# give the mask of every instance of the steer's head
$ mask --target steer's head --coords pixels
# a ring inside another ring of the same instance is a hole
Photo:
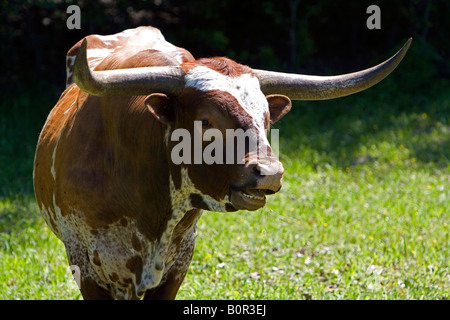
[[[228,211],[243,209],[255,210],[263,206],[266,200],[265,195],[277,192],[281,187],[283,167],[269,145],[267,135],[271,125],[290,110],[291,104],[289,97],[281,95],[271,95],[266,97],[261,90],[258,79],[251,69],[226,58],[200,59],[196,62],[183,65],[185,83],[184,88],[177,98],[173,99],[163,94],[158,93],[150,95],[146,101],[147,106],[157,119],[171,127],[169,146],[171,162],[186,168],[192,181],[201,194],[210,195],[197,201],[196,206],[205,209],[221,209],[220,205],[216,206],[211,202],[217,202],[223,204],[222,208]]]
[[[148,95],[144,103],[156,118],[167,126],[166,139],[171,163],[179,166],[197,192],[191,199],[195,207],[219,211],[254,210],[264,206],[267,194],[273,194],[281,188],[283,167],[269,145],[268,136],[270,125],[286,114],[291,109],[291,100],[316,100],[336,98],[358,92],[370,87],[383,79],[398,65],[409,47],[411,38],[396,55],[375,67],[349,74],[326,77],[290,74],[252,69],[225,58],[202,59],[174,67],[152,67],[98,71],[90,71],[86,58],[86,40],[82,45],[75,64],[74,77],[76,84],[83,90],[93,95],[116,96]]]

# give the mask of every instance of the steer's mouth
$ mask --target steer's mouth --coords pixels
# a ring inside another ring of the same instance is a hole
[[[266,202],[266,194],[271,194],[275,193],[274,191],[265,189],[248,188],[244,189],[234,189],[232,188],[230,192],[230,201],[233,206],[238,210],[246,210],[253,211],[258,209],[264,206]]]

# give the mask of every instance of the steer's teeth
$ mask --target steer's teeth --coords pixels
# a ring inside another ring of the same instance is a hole
[[[245,193],[243,193],[244,196],[251,199],[256,199],[256,197],[250,195]]]
[[[259,197],[251,195],[245,192],[242,192],[243,195],[248,198],[256,200],[264,200],[264,197]]]

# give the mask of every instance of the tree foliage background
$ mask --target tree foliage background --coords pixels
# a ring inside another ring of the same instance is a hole
[[[142,25],[151,25],[160,29],[169,42],[187,49],[196,57],[227,56],[251,67],[312,74],[331,74],[351,72],[381,62],[394,52],[410,37],[414,38],[413,44],[399,72],[394,72],[394,77],[402,88],[409,91],[426,90],[427,85],[439,78],[450,78],[450,61],[449,35],[450,25],[450,2],[445,0],[378,1],[294,0],[248,0],[244,1],[216,0],[187,1],[183,0],[102,0],[98,1],[28,0],[1,0],[0,8],[0,95],[15,95],[37,84],[49,84],[60,93],[64,87],[65,69],[65,54],[70,47],[83,37],[90,34],[111,34]],[[66,25],[67,16],[66,9],[71,3],[81,7],[81,30],[69,30]],[[369,30],[366,26],[366,21],[370,14],[365,11],[370,4],[377,4],[381,10],[381,30]]]

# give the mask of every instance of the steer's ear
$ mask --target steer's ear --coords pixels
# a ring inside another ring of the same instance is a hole
[[[281,119],[284,115],[290,111],[292,105],[291,100],[286,96],[273,94],[275,95],[270,95],[266,96],[267,99],[269,104],[270,118],[270,123],[272,124],[276,122]]]
[[[168,124],[174,120],[174,112],[171,100],[167,95],[160,93],[155,93],[148,96],[145,101],[145,104],[152,114],[161,122],[165,124]]]

